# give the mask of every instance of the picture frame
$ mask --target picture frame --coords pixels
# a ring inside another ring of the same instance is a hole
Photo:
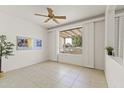
[[[17,50],[27,50],[40,49],[42,46],[42,40],[40,39],[33,38],[22,36],[17,36]]]

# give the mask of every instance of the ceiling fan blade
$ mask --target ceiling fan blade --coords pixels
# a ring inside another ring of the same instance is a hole
[[[54,16],[54,18],[59,19],[66,19],[66,16]]]
[[[50,20],[52,19],[50,18],[49,18],[44,21],[45,23],[49,21]]]
[[[47,8],[48,14],[49,15],[53,15],[53,12],[52,14],[53,10],[51,8]]]
[[[58,24],[60,23],[54,18],[53,17],[53,21],[57,23]]]
[[[49,17],[46,15],[38,14],[34,14],[34,15],[39,16]]]

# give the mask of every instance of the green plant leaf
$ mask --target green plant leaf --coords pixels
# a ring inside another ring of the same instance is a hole
[[[0,56],[5,56],[5,58],[8,58],[8,56],[12,56],[13,54],[13,50],[14,44],[10,42],[6,41],[7,39],[5,35],[1,35],[0,38]]]

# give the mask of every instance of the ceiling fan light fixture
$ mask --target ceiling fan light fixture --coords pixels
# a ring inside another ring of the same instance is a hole
[[[59,24],[58,20],[55,19],[66,19],[66,16],[56,16],[53,14],[53,10],[51,8],[47,8],[48,14],[49,15],[44,15],[35,13],[34,15],[39,16],[47,17],[49,18],[45,20],[44,23],[46,23],[50,20],[53,19],[54,22],[58,24]]]

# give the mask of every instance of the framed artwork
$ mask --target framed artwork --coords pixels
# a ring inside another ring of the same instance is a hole
[[[33,44],[32,48],[35,49],[40,49],[42,46],[42,40],[38,39],[33,39],[32,42],[33,40]]]
[[[38,39],[34,39],[29,37],[17,36],[17,50],[27,50],[36,49],[40,49],[42,46],[42,40]]]
[[[32,47],[32,39],[28,37],[17,36],[17,50],[25,50],[33,48]]]

